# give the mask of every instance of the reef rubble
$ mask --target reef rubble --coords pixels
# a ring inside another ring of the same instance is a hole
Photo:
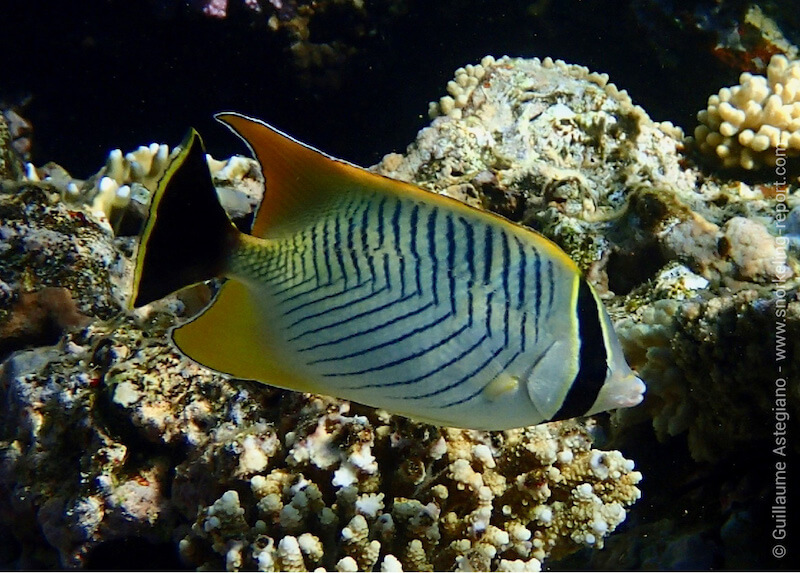
[[[586,548],[600,548],[623,521],[648,480],[613,444],[627,446],[645,425],[661,440],[682,439],[695,460],[711,465],[768,437],[774,387],[769,359],[775,353],[775,308],[785,308],[787,377],[797,380],[798,300],[798,244],[776,216],[780,205],[798,221],[800,202],[796,187],[718,180],[691,166],[683,152],[683,133],[670,124],[655,122],[605,75],[555,60],[489,58],[458,70],[444,97],[430,105],[431,122],[403,154],[388,154],[374,170],[494,211],[538,230],[566,249],[605,298],[629,360],[650,386],[643,406],[613,415],[492,433],[438,428],[328,397],[288,392],[215,375],[180,356],[167,342],[168,328],[203,307],[216,285],[202,285],[134,312],[125,311],[137,223],[170,150],[156,145],[126,156],[115,152],[97,176],[81,182],[53,166],[4,170],[0,198],[0,490],[0,546],[20,566],[87,566],[100,548],[133,539],[178,553],[185,566],[234,570],[532,570]],[[229,209],[242,218],[257,200],[260,174],[252,161],[237,158],[210,165]],[[786,397],[786,410],[800,416],[800,395],[794,385]]]

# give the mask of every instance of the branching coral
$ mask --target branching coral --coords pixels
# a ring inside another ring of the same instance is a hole
[[[55,183],[60,190],[63,199],[74,205],[88,205],[94,217],[119,234],[123,220],[127,217],[140,223],[150,198],[176,151],[163,144],[152,143],[125,154],[119,148],[110,152],[103,168],[85,181],[72,178],[57,166],[49,165],[37,170],[29,165],[26,179],[34,182],[45,181]],[[222,203],[235,218],[251,212],[261,197],[261,183],[254,160],[236,155],[225,161],[217,160],[208,155],[207,161]],[[133,228],[129,234],[138,232],[138,224],[133,224]]]
[[[460,430],[436,430],[422,425],[403,423],[381,414],[351,415],[335,401],[306,398],[297,403],[305,411],[300,420],[315,411],[316,424],[301,423],[299,431],[287,433],[285,440],[289,455],[271,457],[268,467],[250,478],[250,492],[224,494],[229,500],[246,494],[252,501],[235,515],[251,515],[248,525],[236,516],[236,540],[244,559],[257,554],[258,566],[288,566],[280,552],[283,543],[294,547],[297,534],[306,535],[302,559],[292,564],[310,569],[319,565],[344,571],[401,565],[404,570],[506,570],[525,561],[533,568],[550,555],[565,555],[584,545],[602,547],[603,539],[625,518],[625,507],[637,499],[640,474],[618,453],[593,450],[586,430],[576,423],[554,424],[493,434]],[[199,513],[193,532],[182,541],[183,554],[195,561],[209,545],[221,558],[230,552],[230,545],[217,540],[219,500]],[[381,491],[389,483],[393,489]]]

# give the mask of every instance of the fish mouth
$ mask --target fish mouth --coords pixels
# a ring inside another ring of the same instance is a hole
[[[646,391],[646,386],[642,379],[637,376],[630,370],[627,374],[610,377],[601,389],[596,401],[587,415],[595,414],[600,412],[612,410],[620,408],[627,408],[636,406],[642,402]]]
[[[644,397],[646,390],[646,386],[643,380],[634,374],[632,373],[628,376],[627,376],[623,383],[628,389],[627,396],[620,396],[620,407],[632,407],[641,403]]]

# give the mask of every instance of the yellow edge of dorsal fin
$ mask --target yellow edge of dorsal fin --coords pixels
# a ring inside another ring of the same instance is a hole
[[[478,209],[452,198],[425,190],[415,185],[374,173],[345,161],[337,159],[299,141],[262,121],[234,112],[225,112],[214,115],[216,119],[224,124],[245,141],[261,166],[265,181],[265,195],[258,209],[251,231],[252,235],[263,238],[279,235],[286,231],[290,232],[319,216],[331,202],[344,193],[387,194],[436,205],[471,218],[488,219],[501,224],[512,233],[522,236],[531,234],[537,237],[539,246],[555,259],[578,273],[577,266],[557,245],[539,233],[516,224],[496,214]]]

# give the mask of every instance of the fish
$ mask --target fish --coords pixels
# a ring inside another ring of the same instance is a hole
[[[543,235],[504,218],[416,186],[371,172],[307,146],[264,122],[232,111],[214,116],[245,141],[262,169],[266,188],[249,233],[238,230],[221,206],[208,168],[201,136],[192,128],[154,191],[137,250],[130,307],[138,308],[187,287],[218,277],[223,283],[205,310],[169,332],[175,347],[194,362],[235,379],[252,380],[291,390],[334,396],[432,424],[481,430],[503,430],[587,415],[640,404],[646,385],[627,365],[611,321],[599,297],[567,254]]]

